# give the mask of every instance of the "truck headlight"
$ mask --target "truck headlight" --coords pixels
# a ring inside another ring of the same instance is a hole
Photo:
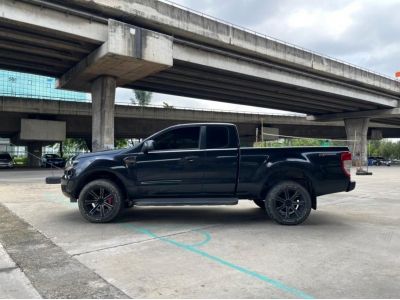
[[[68,159],[65,165],[65,169],[71,168],[76,165],[79,161],[79,159],[74,158],[76,157],[70,157],[72,158]]]

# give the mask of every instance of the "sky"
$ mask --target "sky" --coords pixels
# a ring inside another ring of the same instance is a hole
[[[400,0],[257,0],[175,0],[173,2],[226,21],[305,48],[393,77],[395,72],[400,70]],[[160,94],[153,94],[152,104],[159,105],[166,102],[177,107],[191,107],[196,108],[275,113],[283,113],[274,110],[209,101],[192,99]],[[117,102],[128,101],[133,94],[130,90],[118,89],[116,98]]]

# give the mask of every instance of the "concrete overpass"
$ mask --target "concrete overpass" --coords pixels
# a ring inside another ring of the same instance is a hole
[[[58,77],[60,88],[92,92],[93,101],[92,136],[93,149],[112,148],[114,139],[114,99],[116,86],[135,88],[170,94],[294,111],[310,115],[310,120],[345,120],[347,134],[349,139],[359,138],[355,151],[366,157],[366,141],[370,118],[384,115],[379,121],[396,125],[400,123],[399,113],[400,83],[392,79],[249,31],[160,1],[124,0],[117,1],[95,0],[48,1],[38,0],[3,0],[0,6],[0,67]]]
[[[223,112],[219,111],[153,107],[141,107],[118,103],[115,107],[115,138],[144,138],[159,130],[172,125],[185,122],[227,122],[234,123],[238,126],[241,139],[243,145],[250,146],[256,141],[256,128],[261,129],[262,123],[265,130],[272,128],[281,135],[309,137],[316,138],[346,139],[344,121],[322,122],[308,121],[305,116],[285,115],[272,115],[249,113]],[[33,152],[47,143],[36,139],[29,140],[31,133],[24,133],[28,140],[21,139],[21,120],[57,121],[65,123],[64,134],[57,135],[74,138],[83,138],[89,142],[92,136],[91,120],[92,116],[92,103],[8,97],[0,97],[0,137],[7,137],[12,139],[14,144],[27,145]],[[369,138],[378,135],[384,138],[400,137],[400,126],[389,125],[371,122],[368,134]],[[42,135],[49,131],[60,130],[57,128],[42,129]]]

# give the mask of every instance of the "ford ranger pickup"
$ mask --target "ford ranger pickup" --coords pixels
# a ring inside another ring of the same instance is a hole
[[[306,220],[312,209],[317,209],[317,196],[353,190],[356,184],[351,179],[350,170],[352,163],[352,157],[347,147],[306,147],[260,148],[241,147],[237,128],[234,124],[219,123],[178,124],[154,134],[132,148],[82,154],[73,157],[67,162],[61,182],[62,192],[73,202],[78,202],[80,212],[84,218],[91,222],[103,223],[113,221],[124,208],[134,206],[207,205],[237,205],[239,200],[252,200],[258,206],[265,211],[268,216],[279,224],[290,225],[299,224]]]

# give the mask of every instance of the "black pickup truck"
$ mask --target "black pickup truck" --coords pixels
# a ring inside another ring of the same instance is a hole
[[[236,205],[239,199],[249,199],[266,211],[269,217],[281,224],[292,225],[302,223],[317,206],[317,196],[333,193],[353,190],[355,186],[350,177],[351,155],[347,147],[304,147],[282,148],[241,148],[237,129],[235,125],[222,123],[204,123],[202,124],[186,124],[173,126],[154,134],[133,148],[83,154],[74,157],[68,161],[61,182],[62,192],[74,202],[78,201],[79,209],[83,217],[91,222],[109,222],[119,215],[123,208],[138,205],[154,206],[159,205]]]

